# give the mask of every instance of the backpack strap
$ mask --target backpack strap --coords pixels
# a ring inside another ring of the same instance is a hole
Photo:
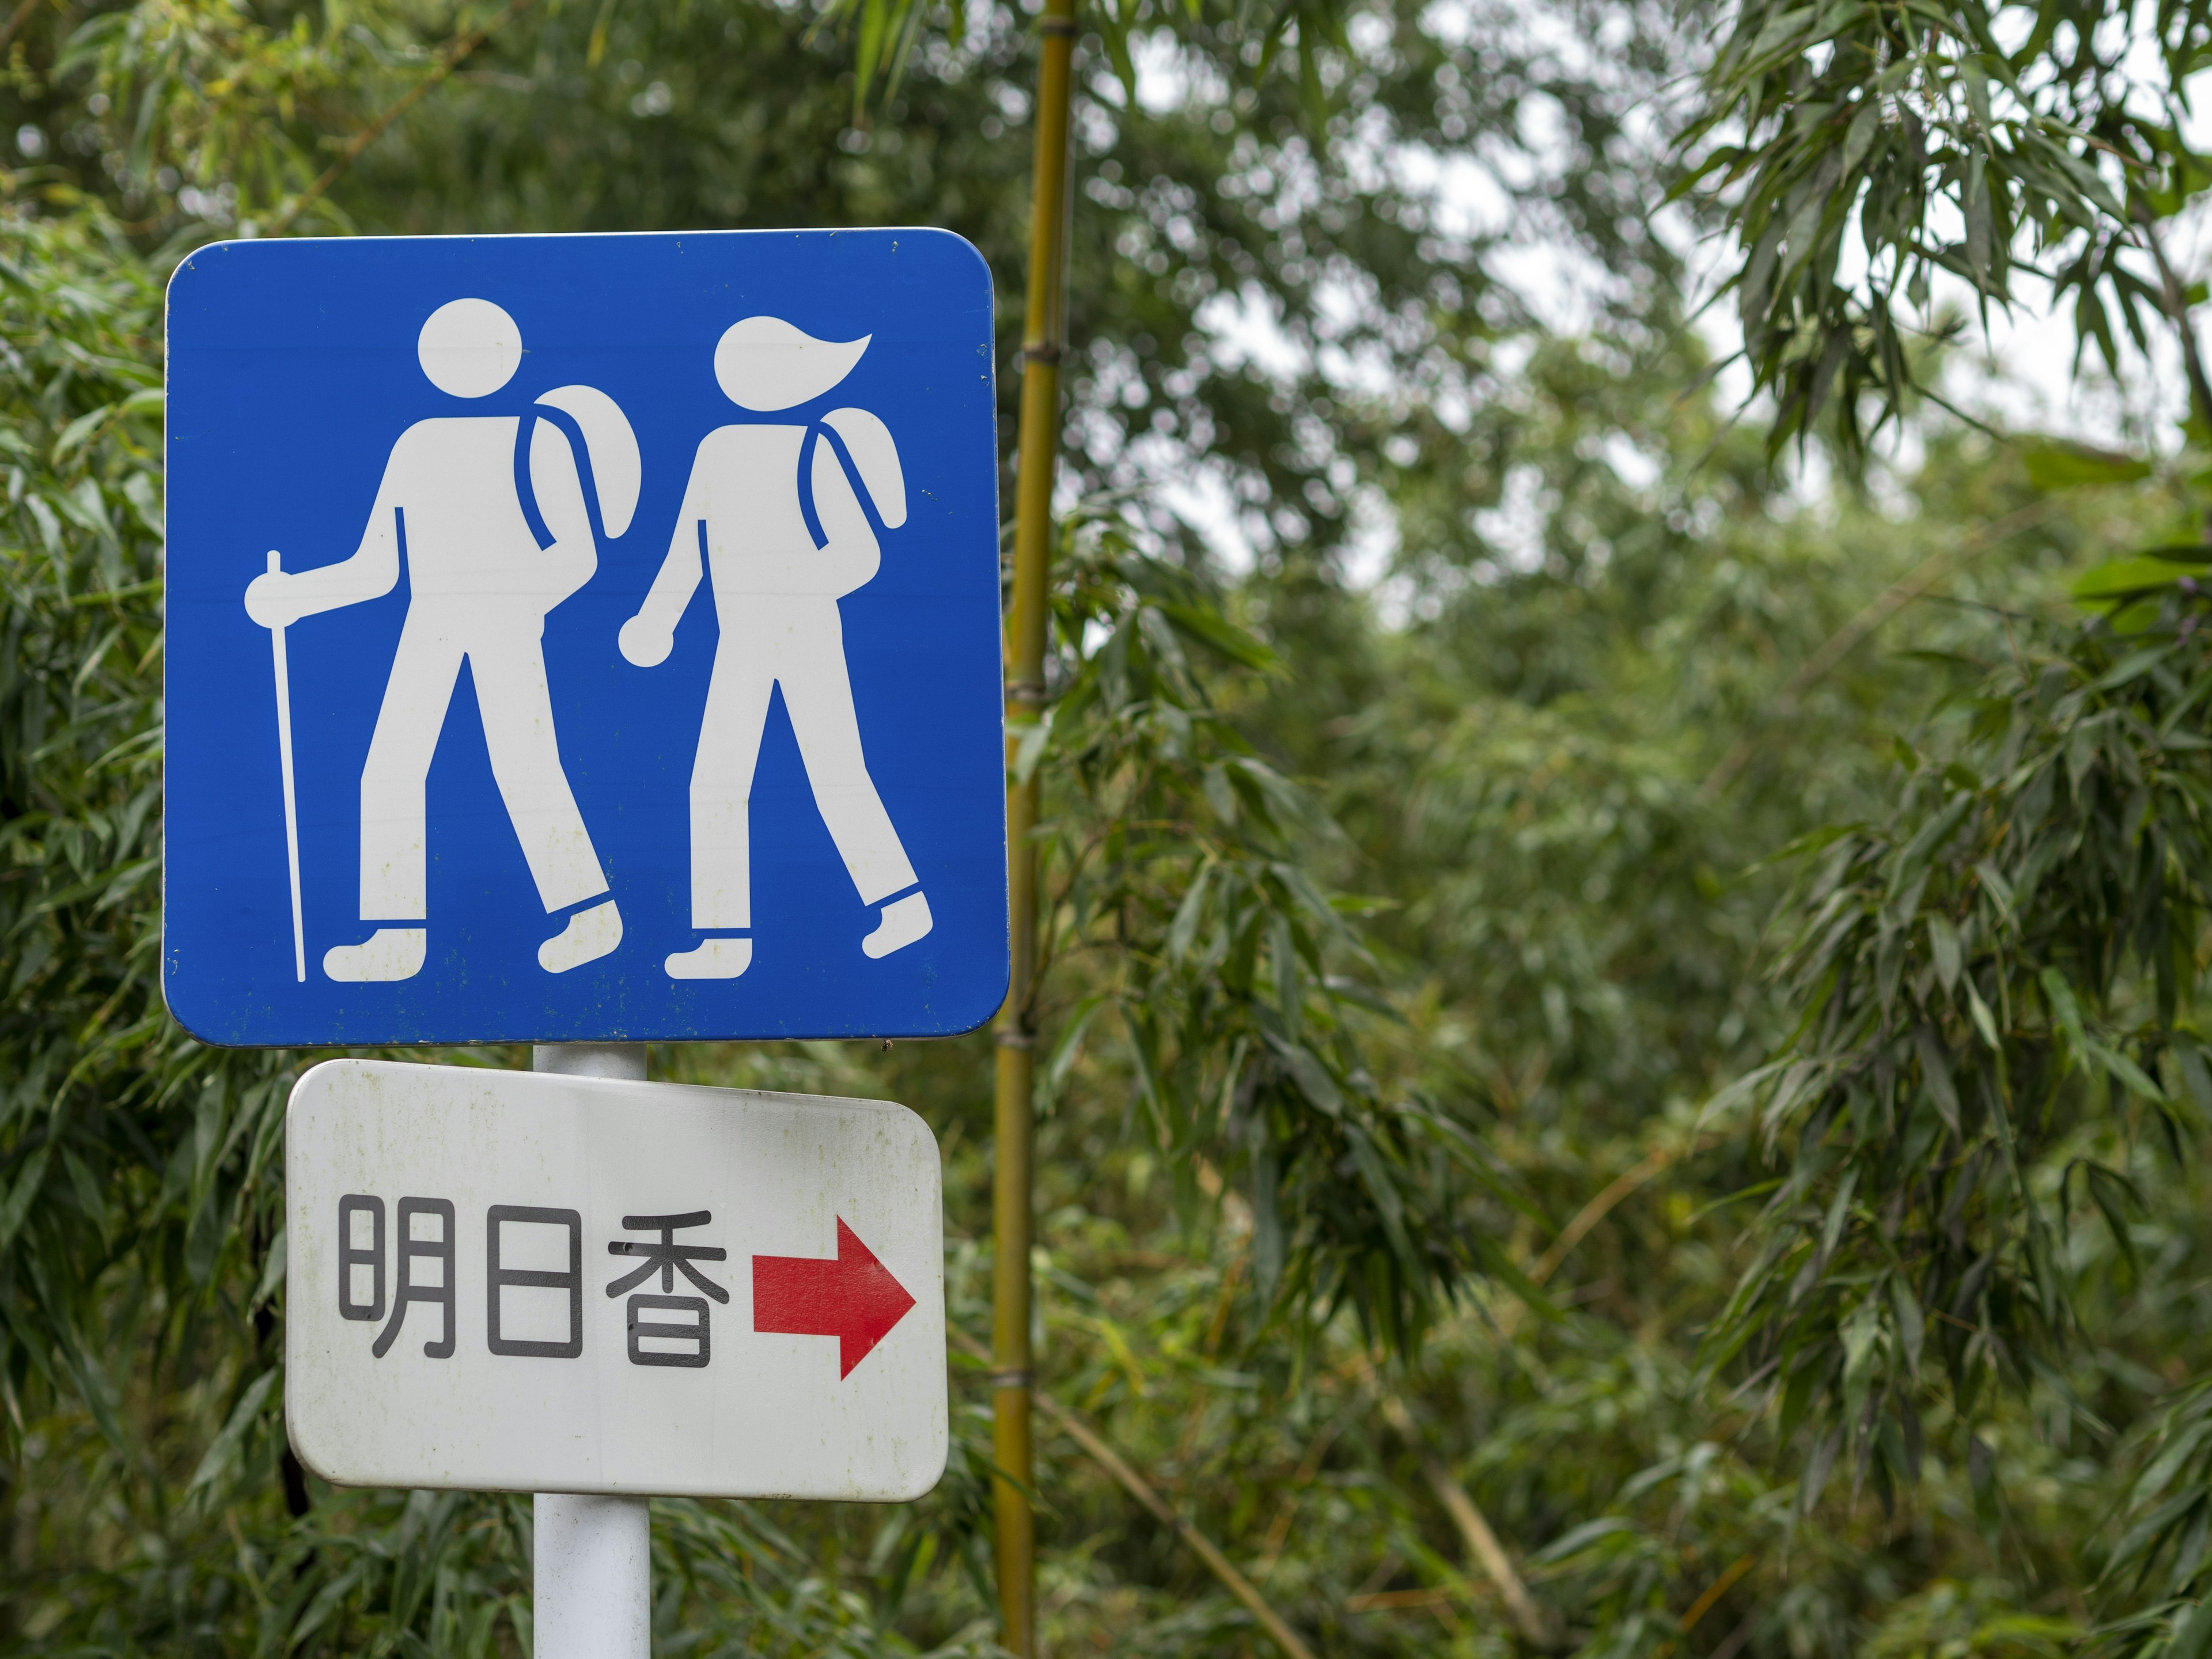
[[[811,421],[799,451],[798,484],[799,501],[806,528],[817,550],[828,547],[828,537],[821,524],[813,494],[812,460],[817,441],[826,441],[843,472],[871,529],[880,544],[890,535],[862,476],[842,435],[819,417]]]
[[[565,410],[533,403],[520,417],[512,463],[517,498],[527,526],[541,550],[550,549],[557,538],[545,521],[537,501],[528,460],[538,421],[551,422],[568,441],[577,470],[590,529],[602,549],[610,540],[602,514],[587,444],[579,422]]]

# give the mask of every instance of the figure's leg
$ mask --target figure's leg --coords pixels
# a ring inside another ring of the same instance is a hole
[[[842,620],[833,602],[827,602],[783,654],[781,678],[787,706],[817,806],[864,904],[872,905],[916,884],[918,878],[866,768],[842,645]],[[932,925],[927,899],[917,891],[885,906],[882,924],[862,945],[870,957],[884,956],[927,934]]]
[[[403,629],[360,782],[360,918],[368,922],[421,922],[427,919],[426,781],[461,662],[460,647],[411,611]],[[334,947],[324,955],[324,972],[333,980],[386,981],[409,978],[421,969],[428,945],[422,927],[380,927],[364,945]]]
[[[426,782],[462,659],[459,647],[410,614],[403,629],[361,780],[360,913],[363,921],[421,921],[427,917]]]
[[[718,647],[702,720],[690,793],[692,868],[692,922],[701,931],[750,928],[749,802],[775,678],[753,641],[725,635]]]
[[[758,642],[726,631],[718,647],[703,714],[690,792],[692,925],[704,933],[750,928],[749,799],[775,678]],[[751,959],[750,939],[708,938],[693,951],[670,955],[664,967],[675,978],[731,978],[743,973]]]
[[[569,785],[560,756],[541,641],[534,634],[499,634],[471,639],[468,652],[494,776],[545,910],[555,913],[607,891],[607,882]]]
[[[606,893],[609,886],[561,762],[541,640],[534,631],[502,631],[471,637],[468,653],[494,776],[545,910],[552,915]],[[539,961],[548,971],[560,972],[605,955],[620,944],[622,927],[618,911],[611,899],[572,917],[565,931],[539,949]]]

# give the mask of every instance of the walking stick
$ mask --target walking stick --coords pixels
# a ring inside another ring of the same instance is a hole
[[[307,979],[293,744],[289,704],[288,660],[284,626],[271,628],[272,645],[296,978],[302,984]],[[267,555],[269,572],[273,574],[281,572],[281,554],[271,549]]]

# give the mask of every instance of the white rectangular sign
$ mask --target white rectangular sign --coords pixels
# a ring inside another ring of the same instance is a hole
[[[338,1485],[580,1492],[899,1500],[919,1497],[939,1479],[948,1446],[939,1156],[921,1118],[899,1104],[461,1067],[338,1060],[313,1068],[293,1090],[287,1124],[287,1419],[292,1444],[307,1467]]]

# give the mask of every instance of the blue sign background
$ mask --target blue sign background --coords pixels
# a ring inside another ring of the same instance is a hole
[[[187,259],[170,285],[164,988],[173,1012],[197,1036],[218,1044],[281,1046],[949,1035],[980,1025],[1003,1000],[1008,973],[993,337],[989,273],[968,242],[938,230],[301,240],[214,244]],[[413,422],[436,416],[520,414],[541,392],[577,382],[608,392],[627,414],[642,449],[643,489],[628,532],[602,547],[597,574],[546,617],[544,647],[563,763],[626,926],[614,953],[556,976],[534,955],[562,923],[544,913],[493,778],[468,672],[457,687],[428,777],[428,959],[419,975],[392,983],[334,983],[320,969],[324,950],[365,939],[357,891],[360,776],[410,598],[407,573],[384,599],[305,617],[288,630],[308,977],[295,979],[270,633],[247,617],[242,595],[276,548],[289,572],[336,562],[355,551],[393,443]],[[859,949],[879,908],[862,905],[817,810],[779,694],[771,709],[751,799],[754,959],[735,981],[672,981],[662,957],[691,947],[687,791],[718,633],[708,579],[683,617],[669,660],[647,670],[623,660],[616,640],[661,566],[699,439],[732,420],[804,421],[842,406],[873,411],[890,429],[908,480],[908,520],[884,538],[879,574],[839,604],[867,766],[927,894],[935,925],[927,937],[878,961]],[[717,387],[711,359],[725,329],[764,313],[827,341],[874,337],[851,375],[818,401],[773,416],[745,416]],[[491,300],[516,319],[526,351],[501,392],[464,401],[432,386],[416,360],[417,333],[433,310],[463,296]]]

